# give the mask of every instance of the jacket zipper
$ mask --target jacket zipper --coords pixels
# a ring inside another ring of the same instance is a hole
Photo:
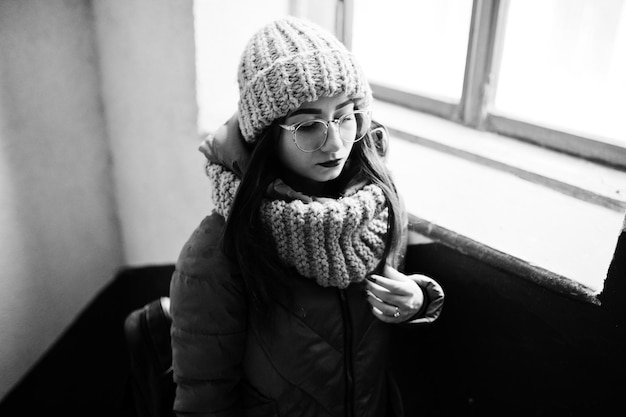
[[[352,332],[351,319],[345,290],[341,289],[339,290],[344,323],[344,338],[345,342],[344,351],[345,368],[346,376],[346,416],[350,417],[354,416],[354,379],[353,372],[352,349]]]

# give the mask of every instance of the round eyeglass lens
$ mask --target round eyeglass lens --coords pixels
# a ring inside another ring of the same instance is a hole
[[[326,137],[327,127],[325,123],[321,121],[308,121],[310,122],[305,122],[299,125],[294,132],[296,144],[302,151],[313,151],[322,147]]]
[[[355,142],[363,138],[370,126],[369,115],[364,111],[354,111],[356,112],[343,116],[339,121],[339,130],[342,140],[346,142]]]
[[[296,144],[300,149],[306,152],[311,152],[320,149],[323,145],[327,137],[328,124],[333,122],[328,123],[318,120],[311,120],[313,121],[304,122],[297,127],[294,133]],[[363,138],[367,132],[370,126],[370,121],[368,113],[364,111],[354,111],[356,112],[345,115],[338,119],[337,124],[340,137],[344,142],[349,143],[355,142]]]

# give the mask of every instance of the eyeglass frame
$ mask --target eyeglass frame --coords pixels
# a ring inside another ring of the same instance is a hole
[[[354,110],[352,111],[332,120],[316,119],[306,120],[289,125],[285,124],[279,124],[279,127],[292,133],[292,139],[297,148],[301,151],[307,153],[312,153],[322,148],[326,143],[328,139],[328,133],[331,123],[335,124],[338,130],[338,134],[341,140],[345,143],[355,143],[364,138],[367,132],[358,139],[351,141],[347,141],[343,139],[339,128],[344,119],[352,115],[358,114],[365,114],[369,120],[369,123],[371,127],[371,111],[367,110]],[[324,124],[326,128],[326,131],[324,139],[318,148],[311,150],[303,150],[298,144],[296,140],[296,130],[302,125],[306,123],[310,123],[313,122],[320,122]],[[370,127],[367,128],[369,131]]]

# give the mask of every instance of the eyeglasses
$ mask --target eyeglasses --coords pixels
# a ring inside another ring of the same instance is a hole
[[[281,124],[280,127],[291,132],[293,136],[293,140],[295,144],[301,151],[309,153],[318,150],[324,146],[328,136],[328,130],[331,123],[335,124],[338,130],[339,136],[344,143],[353,143],[362,139],[365,135],[370,127],[371,120],[369,112],[364,110],[356,110],[356,111],[346,114],[336,119],[328,121],[319,119],[308,120],[290,125]]]

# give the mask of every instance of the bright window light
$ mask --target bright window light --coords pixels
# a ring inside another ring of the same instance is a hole
[[[359,59],[371,81],[385,86],[450,102],[457,102],[461,99],[472,7],[472,2],[467,0],[360,0],[354,2],[353,39],[352,49]]]
[[[493,111],[508,117],[576,134],[602,139],[626,147],[626,0],[527,0],[510,2],[507,10],[501,60]]]

